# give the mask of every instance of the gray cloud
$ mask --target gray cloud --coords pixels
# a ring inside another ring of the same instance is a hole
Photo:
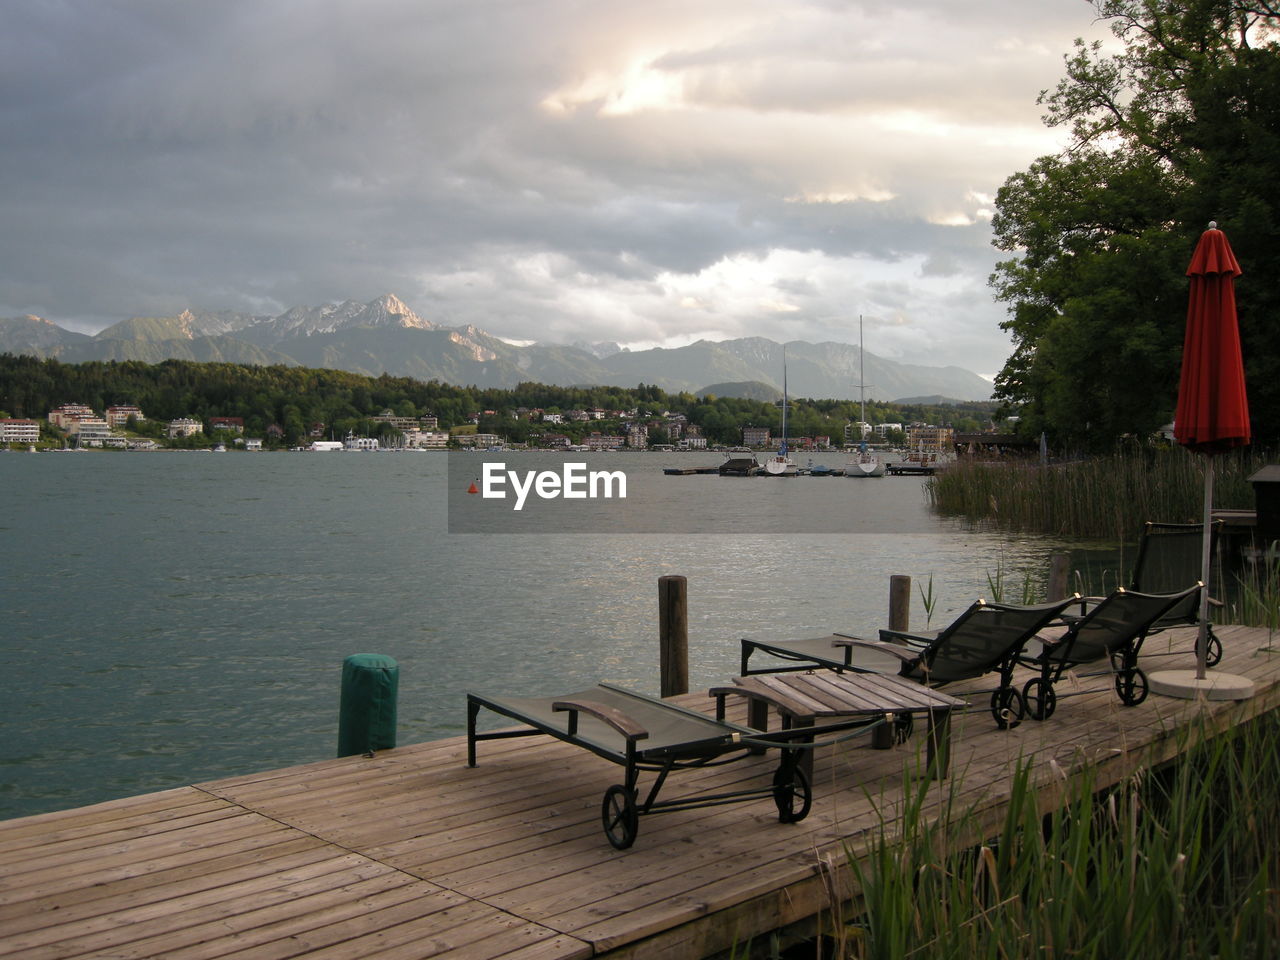
[[[495,5],[446,0],[221,0],[216,4],[163,0],[9,0],[0,34],[0,213],[0,317],[29,312],[91,328],[131,315],[174,312],[188,306],[269,312],[297,304],[396,292],[422,314],[449,323],[471,322],[507,337],[675,344],[698,336],[851,339],[850,316],[876,315],[877,352],[992,372],[1008,350],[986,283],[994,260],[985,217],[998,184],[1056,142],[1040,125],[1036,94],[1055,83],[1073,36],[1099,34],[1080,0],[1021,5],[931,0],[897,8],[862,2],[771,0],[656,1],[631,8],[555,0]]]

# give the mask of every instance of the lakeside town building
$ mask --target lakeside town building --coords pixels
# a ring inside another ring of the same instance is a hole
[[[111,436],[111,430],[106,420],[96,416],[82,417],[68,421],[66,429],[70,435],[78,438],[78,442],[82,445],[98,445]]]
[[[590,451],[613,450],[618,450],[625,446],[626,437],[618,435],[603,435],[597,432],[593,432],[583,439],[583,445]]]
[[[495,434],[483,433],[458,434],[454,437],[460,446],[482,448],[496,447],[502,445],[502,438]],[[566,444],[569,438],[565,437]]]
[[[198,420],[188,417],[170,421],[167,427],[167,437],[172,438],[181,438],[203,433],[203,424]]]
[[[949,427],[913,424],[906,429],[907,445],[910,451],[933,454],[948,454],[952,452],[954,447],[954,430]]]
[[[414,449],[447,449],[449,438],[449,433],[445,431],[427,430],[414,428],[403,432],[405,446]]]
[[[438,418],[434,416],[410,417],[397,415],[390,409],[384,409],[381,414],[368,418],[375,423],[387,423],[397,430],[407,434],[416,431],[438,431]]]
[[[140,423],[145,422],[146,418],[139,407],[132,405],[117,405],[106,408],[104,417],[110,428],[114,430],[125,427],[130,417],[134,418],[135,422]]]
[[[47,416],[48,422],[63,430],[69,430],[72,423],[82,419],[94,418],[96,415],[93,409],[87,405],[75,403],[68,403],[51,410]]]
[[[14,418],[0,418],[0,443],[20,443],[33,444],[39,441],[40,433],[39,422],[35,420]]]

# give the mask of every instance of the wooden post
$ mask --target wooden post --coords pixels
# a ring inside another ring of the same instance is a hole
[[[890,630],[905,632],[909,629],[909,621],[911,578],[905,575],[891,575],[890,580],[888,625]],[[893,746],[895,734],[894,724],[889,721],[872,730],[872,746],[876,749],[888,749]]]
[[[911,577],[903,575],[892,575],[890,579],[889,611],[888,626],[890,630],[905,632],[909,630],[909,621]]]
[[[688,661],[687,577],[671,575],[659,577],[659,608],[660,672],[661,694],[664,698],[689,692]]]
[[[1051,554],[1050,563],[1050,569],[1047,590],[1046,602],[1051,602],[1065,598],[1069,595],[1068,585],[1069,575],[1069,554],[1062,552]]]

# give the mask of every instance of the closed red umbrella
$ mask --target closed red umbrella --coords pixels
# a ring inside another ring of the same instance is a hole
[[[1197,646],[1197,678],[1204,679],[1210,558],[1209,551],[1214,476],[1213,455],[1251,442],[1251,435],[1233,282],[1242,272],[1224,233],[1212,221],[1201,237],[1186,274],[1190,277],[1190,291],[1179,392],[1175,418],[1175,438],[1179,443],[1205,455],[1204,547],[1201,579],[1207,587],[1202,595],[1200,636]]]

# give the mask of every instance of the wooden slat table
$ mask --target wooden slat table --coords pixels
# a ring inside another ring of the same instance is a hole
[[[895,715],[927,715],[927,768],[934,779],[945,778],[949,766],[950,711],[966,707],[964,701],[908,680],[881,674],[816,670],[802,673],[760,674],[733,678],[733,687],[714,688],[711,692],[722,705],[724,696],[734,694],[746,697],[749,703],[749,726],[767,731],[769,705],[779,710],[784,727],[812,727],[818,719],[853,718],[885,715],[890,724],[881,729],[892,731],[891,720]],[[802,764],[807,775],[812,776],[812,751],[806,749]],[[893,742],[880,736],[875,743],[880,747],[888,747]]]

